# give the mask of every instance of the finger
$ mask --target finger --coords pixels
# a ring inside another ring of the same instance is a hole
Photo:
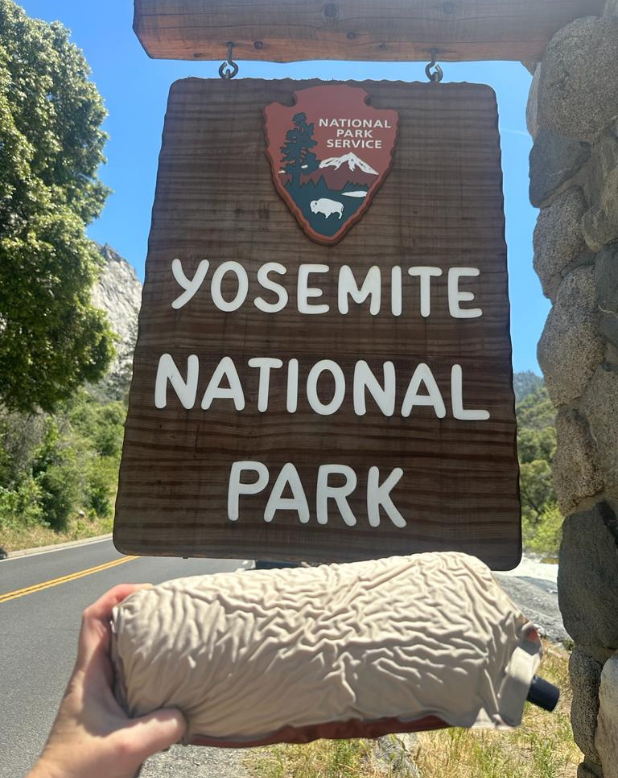
[[[145,588],[151,588],[151,584],[122,584],[111,589],[83,612],[81,629],[78,644],[78,651],[76,667],[82,669],[87,666],[98,657],[105,656],[108,649],[110,636],[110,628],[109,621],[114,607],[132,594]]]
[[[130,726],[132,739],[136,749],[138,758],[143,761],[153,754],[163,750],[180,741],[187,729],[187,722],[180,710],[171,708],[159,710],[138,719],[132,720]]]
[[[84,611],[84,616],[95,619],[107,619],[111,614],[114,607],[135,592],[145,588],[152,588],[152,584],[144,583],[142,584],[121,584],[116,586],[104,594],[94,603]]]

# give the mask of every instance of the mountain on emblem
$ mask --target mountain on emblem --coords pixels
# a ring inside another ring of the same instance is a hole
[[[348,168],[352,172],[358,167],[364,172],[373,175],[378,175],[378,172],[354,154],[351,152],[341,157],[334,157],[322,161],[319,166],[320,168],[333,167],[337,169],[343,164],[347,164]]]
[[[393,110],[379,110],[367,105],[368,95],[364,89],[343,84],[311,87],[294,94],[297,103],[292,108],[274,102],[265,109],[267,152],[271,164],[275,186],[307,235],[315,241],[329,245],[336,244],[363,215],[389,172],[397,136],[398,114]]]

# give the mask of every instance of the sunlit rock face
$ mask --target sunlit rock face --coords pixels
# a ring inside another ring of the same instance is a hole
[[[93,303],[107,312],[111,326],[118,338],[115,345],[117,353],[107,376],[102,383],[107,394],[114,396],[123,394],[128,388],[131,372],[133,354],[137,335],[137,321],[141,303],[142,285],[137,276],[133,267],[108,245],[98,246],[104,261],[104,268],[101,276],[93,290]]]

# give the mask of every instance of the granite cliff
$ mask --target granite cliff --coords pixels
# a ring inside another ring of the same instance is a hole
[[[130,383],[132,360],[137,334],[137,322],[141,303],[142,285],[137,276],[133,267],[113,249],[108,244],[98,247],[104,261],[104,268],[101,276],[93,291],[93,303],[107,312],[111,326],[118,338],[116,345],[117,355],[112,364],[108,374],[97,387],[104,395],[115,398],[125,394]]]

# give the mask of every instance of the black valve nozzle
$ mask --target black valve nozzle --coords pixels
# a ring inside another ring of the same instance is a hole
[[[560,692],[559,688],[540,677],[535,675],[532,680],[527,698],[529,702],[545,710],[552,712],[556,707],[560,698]]]

